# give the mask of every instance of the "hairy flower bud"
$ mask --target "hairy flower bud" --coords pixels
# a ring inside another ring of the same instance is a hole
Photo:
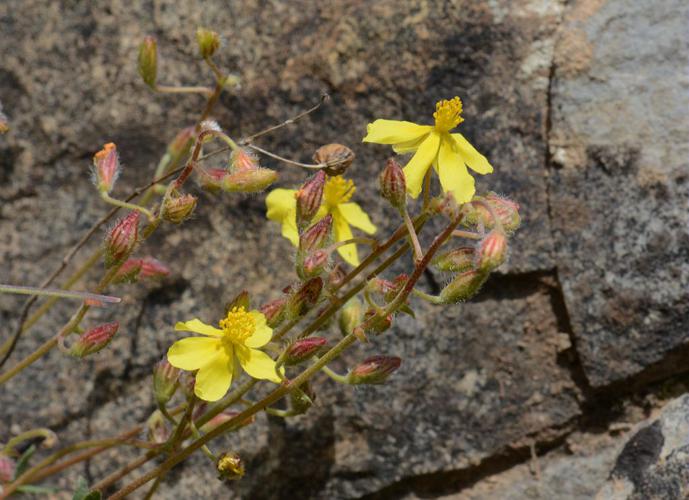
[[[106,267],[108,268],[125,260],[133,250],[136,245],[138,237],[138,226],[140,215],[139,211],[133,211],[119,220],[106,236],[105,244],[104,257]]]
[[[160,278],[168,276],[171,272],[169,268],[164,264],[158,260],[152,257],[148,256],[141,259],[141,268],[140,277],[145,278]]]
[[[196,179],[201,188],[212,193],[218,193],[223,187],[223,183],[225,178],[228,174],[227,170],[219,168],[196,168]]]
[[[168,145],[167,152],[173,162],[179,161],[184,156],[188,154],[195,139],[195,127],[188,127],[183,129],[182,129]]]
[[[439,302],[445,304],[457,303],[457,302],[468,299],[476,293],[487,279],[488,273],[481,271],[472,269],[461,273],[455,276],[451,282],[447,286],[443,288],[439,296]]]
[[[289,296],[286,306],[286,313],[288,318],[293,319],[299,318],[305,314],[317,304],[323,285],[323,280],[319,277],[311,279],[305,283],[298,289]]]
[[[362,302],[357,297],[353,297],[341,308],[338,320],[338,325],[343,336],[345,336],[352,333],[357,326],[363,321],[363,317],[364,311]]]
[[[178,368],[174,367],[164,358],[155,365],[153,373],[153,389],[156,400],[159,406],[165,406],[172,397],[178,388],[180,372]]]
[[[94,168],[94,176],[96,185],[99,191],[108,193],[112,190],[120,172],[120,163],[115,143],[109,143],[104,145],[103,149],[96,153],[93,158]]]
[[[298,273],[302,279],[316,276],[323,272],[329,261],[329,253],[324,250],[316,250],[305,257],[301,266],[298,266]]]
[[[389,329],[392,324],[393,318],[392,314],[385,316],[379,316],[375,310],[369,308],[364,315],[364,321],[360,326],[364,332],[364,333],[377,334],[381,333]]]
[[[398,163],[393,159],[389,159],[384,170],[380,173],[379,182],[381,194],[393,207],[399,210],[404,210],[406,206],[406,180],[402,169]]]
[[[170,438],[170,430],[164,417],[161,412],[157,410],[151,414],[146,423],[147,432],[149,441],[160,444],[164,443]]]
[[[212,56],[220,46],[220,37],[216,32],[203,28],[198,28],[196,32],[196,37],[201,57],[207,58]]]
[[[258,156],[251,151],[245,148],[239,148],[231,152],[229,164],[231,171],[247,171],[254,170],[260,167]]]
[[[497,229],[492,229],[479,243],[476,252],[476,268],[488,272],[497,268],[506,261],[508,246],[508,240],[503,230]]]
[[[326,175],[324,171],[319,171],[314,175],[295,193],[296,205],[296,221],[299,232],[303,231],[309,225],[321,206],[323,195],[323,190],[325,185]]]
[[[135,283],[138,281],[142,268],[142,259],[128,259],[120,268],[113,279],[113,283],[117,284],[122,283]]]
[[[332,228],[333,218],[331,214],[328,214],[303,232],[300,236],[299,243],[299,250],[305,253],[312,252],[321,248],[329,242]]]
[[[228,192],[236,192],[253,193],[263,191],[277,180],[278,176],[277,172],[266,168],[260,167],[248,170],[238,170],[224,176],[221,188]]]
[[[16,464],[14,460],[10,457],[4,453],[0,452],[0,483],[8,483],[12,481],[15,475],[16,468]],[[0,493],[2,492],[2,488],[0,486]]]
[[[217,466],[218,478],[226,480],[237,480],[242,478],[245,473],[245,467],[241,458],[237,453],[232,452],[228,453],[224,453],[218,458]]]
[[[272,328],[278,326],[283,320],[285,316],[285,309],[287,302],[287,298],[283,297],[272,301],[266,304],[260,308],[260,312],[263,313],[266,318],[267,325]]]
[[[189,218],[195,209],[197,202],[197,197],[190,194],[174,194],[166,199],[163,209],[163,218],[171,223],[178,224]]]
[[[155,89],[157,78],[157,42],[155,38],[150,36],[146,36],[140,45],[138,59],[138,70],[144,82],[151,88]]]
[[[348,377],[348,383],[353,384],[380,384],[386,381],[391,374],[398,369],[401,364],[401,358],[397,357],[377,355],[366,359],[349,372]]]
[[[343,174],[347,168],[351,165],[355,157],[354,152],[349,148],[340,144],[329,144],[319,148],[314,154],[313,158],[316,163],[329,166],[323,170],[330,176],[337,176]]]
[[[289,366],[301,363],[309,359],[320,351],[321,351],[327,342],[326,338],[318,337],[310,337],[297,340],[287,349],[285,357],[285,365]]]
[[[517,229],[520,225],[519,204],[508,199],[500,196],[492,191],[483,197],[483,201],[489,204],[498,218],[503,228],[506,232],[510,233]],[[483,206],[481,203],[471,204],[467,211],[463,223],[466,225],[475,225],[482,222],[486,228],[491,229],[495,227],[495,223],[491,214],[487,207]]]
[[[94,353],[98,352],[107,346],[119,329],[119,322],[111,322],[93,328],[82,334],[69,350],[69,353],[73,356],[81,358]]]
[[[443,215],[452,220],[458,219],[460,213],[460,209],[452,193],[453,192],[446,192],[443,197],[437,197],[432,199],[430,207],[435,213]]]
[[[473,268],[475,261],[475,252],[474,248],[468,247],[460,247],[438,255],[430,263],[439,270],[457,273],[458,272],[462,272]]]

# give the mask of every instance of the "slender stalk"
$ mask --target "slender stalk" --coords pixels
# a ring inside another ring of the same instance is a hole
[[[70,291],[54,288],[42,288],[26,286],[0,284],[0,293],[6,293],[28,295],[51,296],[51,297],[97,301],[107,303],[117,303],[121,302],[121,298],[117,297],[90,293],[88,292]]]
[[[202,94],[208,96],[212,95],[213,90],[207,87],[199,86],[194,86],[184,87],[178,86],[156,85],[155,90],[162,93],[178,94],[191,93],[197,93]]]
[[[253,144],[247,144],[247,148],[248,147],[270,157],[283,162],[290,165],[296,166],[307,169],[319,170],[331,166],[338,164],[334,162],[331,164],[308,164],[292,160],[286,158],[266,150]]]
[[[113,198],[105,191],[101,191],[101,197],[105,202],[118,207],[136,211],[140,212],[147,216],[149,221],[153,221],[155,217],[153,213],[149,210],[139,205],[120,200]]]
[[[404,222],[407,228],[412,245],[414,251],[415,261],[420,261],[423,255],[423,252],[413,223],[409,216],[408,212],[405,207],[405,209],[401,211]]]
[[[457,237],[475,240],[479,240],[483,238],[484,237],[480,234],[469,231],[459,230],[454,230],[452,234],[452,236]]]

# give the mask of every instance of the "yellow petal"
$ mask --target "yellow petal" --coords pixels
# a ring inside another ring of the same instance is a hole
[[[353,236],[351,229],[348,222],[338,209],[333,213],[334,225],[335,241],[338,242],[344,241],[352,238]],[[337,248],[338,252],[346,262],[354,266],[359,266],[359,260],[356,244],[348,244]]]
[[[379,119],[367,125],[367,135],[363,138],[363,142],[368,142],[382,144],[397,144],[412,141],[420,138],[431,131],[432,127],[430,126],[419,125],[411,122],[405,121],[387,120]]]
[[[240,346],[236,346],[235,352],[242,368],[253,378],[263,380],[269,380],[278,383],[282,382],[276,373],[276,368],[275,361],[265,353],[256,349]]]
[[[197,370],[207,363],[209,358],[214,356],[223,349],[222,343],[221,339],[205,337],[189,337],[177,341],[168,349],[167,358],[171,365],[184,370]]]
[[[453,147],[453,143],[447,138],[441,142],[438,158],[438,172],[441,184],[444,192],[452,192],[458,204],[465,203],[471,200],[475,192],[475,182],[472,176],[468,172],[462,158]]]
[[[431,133],[422,143],[415,154],[409,162],[403,169],[407,185],[407,189],[412,198],[416,198],[421,193],[424,177],[431,164],[435,159],[439,149],[440,138],[437,133]]]
[[[356,203],[345,203],[338,205],[339,211],[349,224],[369,234],[375,233],[377,229],[375,225],[374,226],[367,213]]]
[[[299,237],[296,225],[296,201],[294,197],[295,190],[281,189],[275,189],[269,193],[266,199],[267,213],[266,215],[268,219],[281,223],[282,227],[282,235],[289,240],[294,246],[298,246]]]
[[[231,384],[233,376],[233,359],[224,349],[220,351],[203,366],[199,370],[196,375],[194,388],[194,392],[197,397],[205,401],[216,401],[222,398],[227,392]]]
[[[392,146],[393,150],[398,154],[404,154],[416,151],[420,145],[426,137],[425,135],[419,138],[414,140],[396,144]]]
[[[223,331],[212,326],[208,325],[204,323],[198,319],[194,319],[186,322],[178,322],[175,326],[175,330],[180,331],[188,331],[205,335],[216,337],[220,337],[223,335]]]
[[[451,135],[455,142],[457,149],[463,160],[469,168],[480,174],[488,174],[493,172],[493,168],[485,157],[476,150],[466,139],[462,134],[456,133]]]
[[[267,326],[264,314],[254,310],[249,313],[254,320],[255,326],[255,331],[244,343],[247,347],[254,348],[262,347],[270,341],[272,337],[272,329]]]

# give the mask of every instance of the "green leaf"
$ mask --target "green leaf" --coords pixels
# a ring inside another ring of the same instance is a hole
[[[89,491],[88,484],[84,478],[80,478],[77,484],[77,488],[73,495],[72,500],[101,500],[102,495],[100,491],[95,490],[93,491]]]
[[[405,304],[404,304],[399,308],[399,312],[404,313],[410,316],[415,319],[415,314],[414,312],[409,305]]]
[[[17,491],[22,493],[44,495],[50,495],[55,493],[59,491],[59,488],[46,486],[26,485],[22,485],[17,488]]]
[[[21,456],[17,462],[16,466],[15,471],[14,479],[16,479],[29,469],[29,461],[37,449],[35,445],[31,445]]]

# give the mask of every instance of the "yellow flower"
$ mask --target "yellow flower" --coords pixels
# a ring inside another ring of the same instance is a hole
[[[345,180],[342,176],[329,177],[325,184],[322,203],[314,221],[319,220],[328,214],[332,214],[333,220],[335,241],[339,242],[347,240],[353,237],[350,225],[360,229],[369,234],[375,233],[376,229],[369,217],[357,203],[349,202],[355,191],[354,181]],[[296,223],[296,207],[295,190],[283,189],[275,189],[266,197],[267,213],[268,219],[282,223],[282,235],[289,240],[297,248],[299,244],[299,235]],[[339,247],[338,251],[344,260],[355,267],[360,263],[356,244],[350,244]]]
[[[404,169],[408,192],[414,199],[420,194],[425,174],[432,164],[438,174],[444,192],[452,192],[457,202],[462,203],[469,202],[475,193],[474,180],[467,170],[467,166],[479,174],[489,174],[494,170],[485,157],[478,152],[466,139],[462,134],[449,132],[462,122],[462,104],[459,96],[451,100],[438,101],[434,115],[435,125],[419,125],[411,122],[379,119],[368,125],[367,134],[363,142],[393,145],[394,151],[400,154],[416,152]]]
[[[265,316],[257,310],[246,311],[244,307],[234,307],[227,314],[226,318],[219,322],[219,329],[204,323],[197,319],[185,322],[177,322],[174,330],[196,332],[205,337],[188,337],[175,342],[168,351],[167,356],[171,365],[184,370],[198,370],[194,390],[196,396],[205,401],[217,401],[226,394],[233,380],[239,377],[242,369],[253,378],[273,381],[277,383],[281,381],[276,372],[275,363],[271,357],[257,349],[267,344],[272,339],[272,329],[267,326]]]

